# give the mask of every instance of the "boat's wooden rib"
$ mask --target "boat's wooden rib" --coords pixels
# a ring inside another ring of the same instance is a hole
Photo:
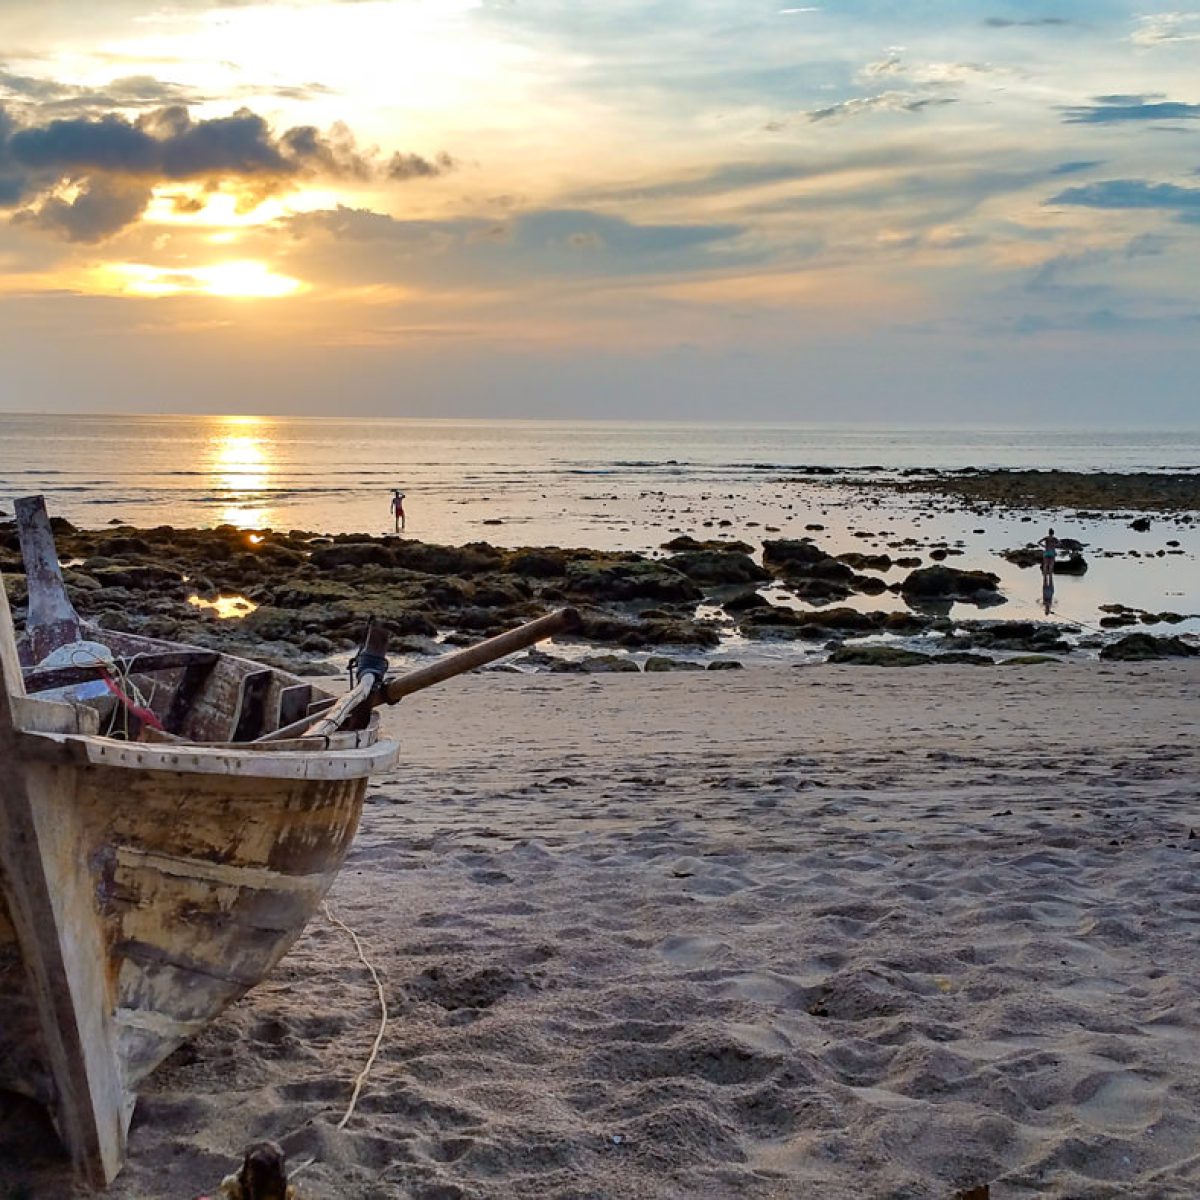
[[[0,579],[0,648],[4,685],[0,695],[0,862],[5,907],[0,932],[6,928],[19,949],[24,978],[15,1018],[11,1012],[6,1026],[40,1050],[23,1057],[31,1086],[46,1089],[65,1140],[82,1175],[93,1185],[105,1186],[121,1167],[133,1102],[117,1054],[106,939],[96,914],[89,868],[89,841],[75,801],[75,772],[21,759],[19,718],[9,697],[21,697],[24,691],[6,593]],[[31,1027],[20,1029],[14,1023],[22,1014]]]

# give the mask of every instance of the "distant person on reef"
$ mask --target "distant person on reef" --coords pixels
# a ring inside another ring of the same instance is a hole
[[[393,490],[391,502],[391,509],[394,519],[395,532],[402,532],[405,528],[405,514],[403,504],[405,494],[398,490]]]
[[[1042,547],[1042,575],[1044,583],[1053,583],[1053,574],[1057,551],[1061,543],[1054,534],[1054,529],[1050,528],[1047,536],[1039,540],[1037,544]]]

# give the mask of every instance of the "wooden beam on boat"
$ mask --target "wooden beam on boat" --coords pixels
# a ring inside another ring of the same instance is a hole
[[[122,1167],[133,1100],[124,1085],[116,1049],[106,947],[95,901],[83,824],[74,801],[71,772],[25,758],[22,752],[23,733],[18,715],[23,685],[8,601],[0,577],[0,662],[4,685],[0,690],[0,881],[25,968],[47,1062],[56,1090],[55,1114],[62,1137],[80,1174],[93,1186],[105,1187]]]
[[[317,737],[331,735],[339,731],[344,723],[350,722],[360,708],[366,706],[372,692],[378,684],[378,679],[371,675],[363,675],[352,689],[341,697],[320,717],[313,721],[306,717],[305,721],[310,723],[303,727],[301,737]],[[272,739],[278,738],[281,731],[271,735]]]
[[[234,742],[251,742],[262,733],[265,720],[265,704],[274,675],[273,671],[266,669],[247,674],[241,680],[239,697],[235,713],[230,740]]]
[[[39,661],[59,646],[81,639],[80,620],[67,594],[43,497],[39,495],[17,499],[14,506],[16,521],[26,573],[28,598],[26,635],[34,662]]]
[[[280,727],[292,724],[307,714],[312,697],[313,689],[310,684],[297,684],[285,687],[281,690],[279,704],[278,724]]]
[[[115,669],[119,673],[150,673],[183,667],[204,672],[211,669],[219,657],[215,651],[193,650],[178,650],[143,654],[130,657],[119,657],[109,664],[98,660],[61,667],[29,670],[24,673],[25,691],[30,694],[74,685],[99,678]]]
[[[181,731],[196,699],[215,669],[219,656],[214,653],[211,660],[202,660],[195,658],[183,665],[183,670],[170,705],[163,721],[164,731],[176,736]]]

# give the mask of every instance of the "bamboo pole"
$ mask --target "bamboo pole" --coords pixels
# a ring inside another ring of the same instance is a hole
[[[573,608],[564,608],[475,645],[447,655],[430,664],[376,686],[378,681],[372,676],[364,676],[354,690],[343,697],[317,721],[306,717],[255,740],[262,742],[305,736],[323,736],[337,731],[364,703],[373,708],[381,704],[395,704],[403,697],[526,648],[547,637],[576,630],[581,619]]]
[[[407,695],[526,648],[545,638],[579,629],[579,615],[574,609],[565,608],[437,660],[430,664],[386,682],[383,688],[383,702],[393,705]]]
[[[341,697],[321,716],[315,720],[307,716],[299,723],[303,731],[300,736],[311,737],[330,735],[337,732],[345,721],[370,697],[378,682],[373,675],[363,675],[359,680],[355,687]],[[284,735],[286,731],[280,730],[268,735],[270,740],[274,740]]]

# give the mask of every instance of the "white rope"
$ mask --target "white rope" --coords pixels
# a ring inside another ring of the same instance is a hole
[[[359,960],[370,974],[374,983],[380,1007],[380,1024],[365,1065],[355,1079],[351,1099],[345,1112],[336,1126],[338,1130],[344,1129],[353,1115],[362,1089],[379,1053],[386,1031],[389,1016],[384,989],[377,971],[366,955],[361,942],[354,929],[334,915],[327,902],[321,904],[322,913],[330,922],[347,933],[354,944]],[[311,1157],[289,1170],[289,1177],[294,1178],[317,1161],[316,1157]]]
[[[356,1078],[351,1099],[345,1113],[336,1127],[339,1131],[346,1126],[354,1112],[363,1086],[375,1062],[384,1038],[389,1017],[384,989],[377,971],[366,955],[359,937],[350,926],[335,916],[327,903],[322,903],[322,911],[329,921],[347,933],[353,942],[360,961],[370,974],[375,986],[380,1008],[380,1024],[366,1063]]]

